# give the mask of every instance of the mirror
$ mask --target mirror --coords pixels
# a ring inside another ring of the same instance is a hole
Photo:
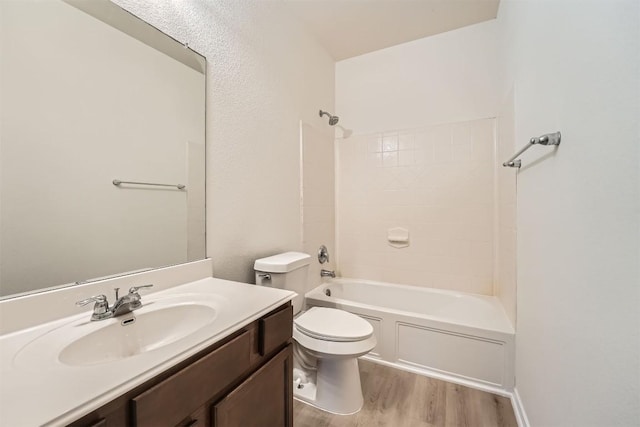
[[[57,286],[67,286],[100,278],[204,259],[205,253],[205,58],[106,0],[26,1],[0,1],[1,93],[0,126],[0,296],[5,297]],[[169,186],[138,184],[134,183],[165,184]]]

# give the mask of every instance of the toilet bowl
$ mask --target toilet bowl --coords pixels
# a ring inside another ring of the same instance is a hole
[[[300,349],[295,353],[300,357],[300,352],[305,352],[317,360],[315,382],[298,383],[293,391],[297,398],[321,409],[338,414],[350,414],[358,412],[363,404],[363,400],[357,358],[367,353],[375,347],[376,342],[371,325],[363,319],[346,311],[331,308],[313,307],[294,319],[293,337]]]
[[[293,302],[295,318],[293,328],[294,350],[294,398],[331,413],[346,415],[356,413],[362,408],[363,399],[357,358],[371,351],[377,345],[372,326],[365,320],[351,313],[339,309],[320,307],[311,307],[306,311],[302,311],[304,292],[306,285],[308,267],[311,257],[307,254],[296,252],[290,252],[256,260],[254,266],[256,273],[256,284],[277,287],[293,291],[298,294]]]

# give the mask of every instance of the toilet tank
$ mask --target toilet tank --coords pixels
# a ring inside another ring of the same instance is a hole
[[[298,295],[294,298],[293,303],[294,314],[297,314],[302,308],[308,280],[308,268],[312,258],[309,254],[298,252],[287,252],[256,260],[254,264],[256,285],[267,286],[284,289],[296,292]]]

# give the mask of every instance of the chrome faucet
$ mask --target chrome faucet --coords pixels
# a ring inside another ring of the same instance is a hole
[[[91,319],[92,321],[103,320],[109,318],[113,316],[113,314],[110,310],[106,295],[101,295],[95,296],[76,302],[76,306],[83,306],[91,302],[95,302]]]
[[[142,307],[141,298],[140,294],[138,292],[139,289],[152,287],[154,285],[143,285],[145,286],[130,287],[128,294],[118,299],[118,292],[119,288],[116,288],[116,300],[113,305],[111,309],[114,317],[123,314],[128,313],[141,307]]]
[[[320,273],[321,275],[321,277],[329,277],[334,278],[336,277],[335,272],[336,271],[322,269]]]
[[[102,320],[128,313],[141,307],[142,307],[141,297],[138,291],[143,288],[148,288],[154,286],[151,284],[149,285],[139,286],[130,288],[128,294],[122,297],[118,297],[119,288],[115,288],[116,298],[113,306],[109,307],[106,295],[101,295],[95,296],[76,302],[76,305],[83,306],[91,302],[95,302],[93,313],[91,317],[92,321]]]

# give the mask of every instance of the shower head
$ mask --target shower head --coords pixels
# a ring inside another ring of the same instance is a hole
[[[319,112],[319,116],[322,117],[323,115],[327,115],[329,118],[329,125],[332,126],[336,125],[338,123],[339,119],[339,117],[338,116],[334,116],[329,113],[325,111],[320,110]]]

